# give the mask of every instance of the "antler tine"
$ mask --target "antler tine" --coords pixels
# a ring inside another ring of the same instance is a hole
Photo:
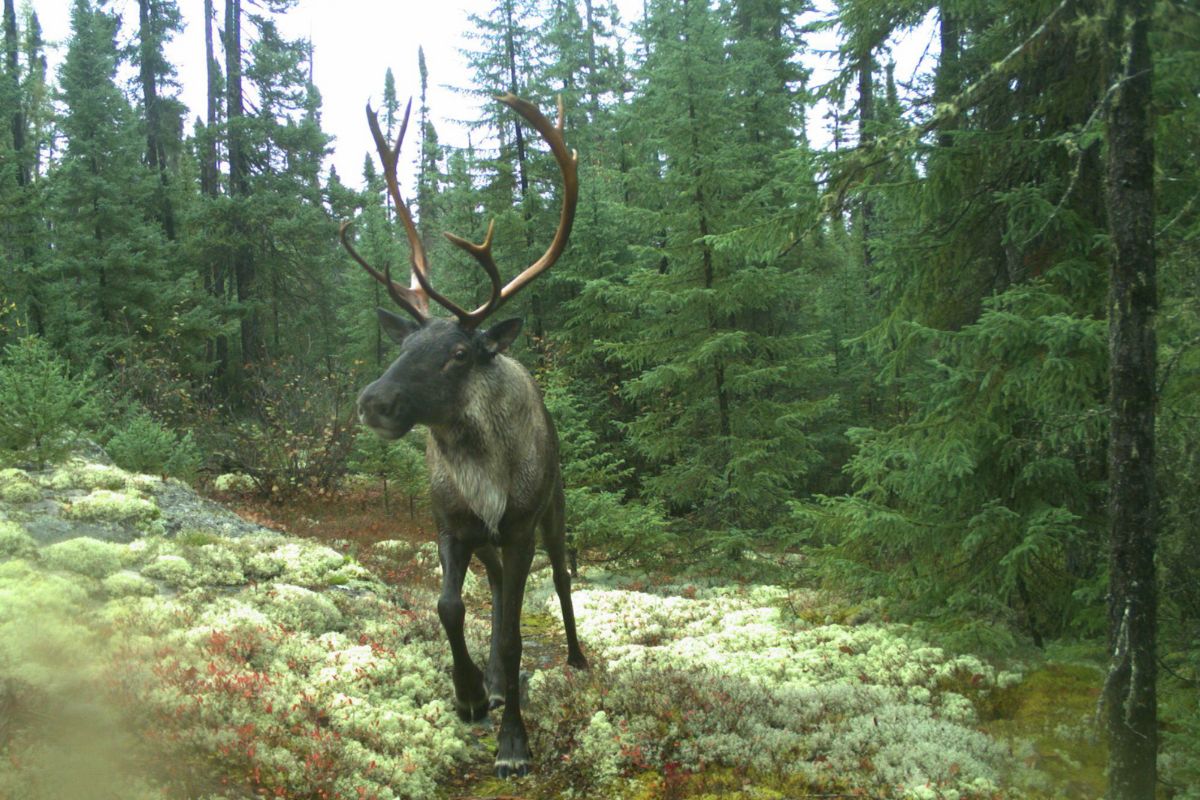
[[[474,311],[462,317],[464,324],[472,328],[489,315],[498,304],[501,294],[501,277],[491,251],[495,226],[494,219],[489,222],[488,229],[482,242],[476,244],[447,231],[443,234],[449,241],[474,257],[487,274],[492,283],[489,301]]]
[[[542,136],[549,146],[562,172],[564,183],[563,202],[559,226],[551,245],[543,255],[502,288],[499,273],[491,253],[494,221],[490,222],[488,231],[482,243],[475,244],[451,233],[445,234],[450,241],[473,256],[485,270],[492,282],[492,291],[488,301],[468,314],[459,316],[465,326],[474,327],[531,281],[554,264],[564,251],[573,223],[578,196],[577,156],[574,151],[569,151],[563,137],[565,114],[562,97],[558,99],[558,123],[553,125],[534,104],[509,93],[497,98],[526,119]]]
[[[475,258],[488,276],[492,284],[489,300],[469,313],[431,287],[427,256],[411,214],[400,192],[397,174],[399,154],[411,113],[411,98],[407,106],[399,134],[394,147],[388,144],[381,130],[376,112],[367,104],[367,120],[380,158],[389,194],[404,227],[411,248],[412,282],[409,288],[402,288],[391,280],[389,266],[383,274],[368,264],[354,249],[347,237],[350,222],[343,223],[338,235],[350,255],[378,281],[386,286],[393,300],[414,316],[423,321],[429,318],[427,300],[432,299],[454,314],[465,328],[474,328],[497,308],[556,262],[565,249],[573,224],[579,192],[577,154],[567,148],[563,136],[565,113],[563,99],[558,97],[558,124],[553,124],[531,103],[510,93],[496,97],[522,116],[547,142],[560,168],[563,178],[563,195],[559,226],[549,247],[541,257],[504,286],[492,253],[495,220],[490,222],[484,240],[477,244],[451,233],[445,233],[449,241]]]
[[[354,260],[362,266],[375,280],[384,285],[393,301],[418,320],[423,321],[428,318],[427,298],[420,291],[400,286],[390,279],[390,265],[385,265],[385,272],[381,273],[367,262],[356,250],[350,242],[348,236],[352,223],[349,219],[341,223],[339,230],[339,239],[344,248]]]
[[[563,195],[559,226],[549,247],[541,257],[504,286],[498,297],[473,313],[478,313],[485,308],[490,312],[513,296],[557,261],[564,251],[573,225],[579,192],[577,152],[568,149],[563,136],[565,109],[562,95],[558,97],[558,124],[552,124],[535,105],[512,94],[508,93],[497,98],[526,119],[534,129],[538,131],[549,146],[561,170],[563,179]]]
[[[412,254],[412,291],[421,293],[444,307],[464,322],[468,322],[470,317],[466,311],[433,288],[429,279],[429,270],[427,256],[411,214],[400,192],[397,175],[397,165],[402,141],[408,125],[412,101],[410,97],[395,147],[389,147],[384,139],[376,114],[368,103],[367,110],[368,121],[382,163],[388,189],[406,232]]]

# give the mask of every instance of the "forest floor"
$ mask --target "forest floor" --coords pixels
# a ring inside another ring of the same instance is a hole
[[[979,715],[975,729],[994,739],[1011,743],[1021,777],[977,794],[936,785],[928,796],[918,792],[904,796],[957,797],[1102,798],[1105,790],[1106,748],[1088,722],[1096,715],[1102,675],[1098,667],[1102,654],[1091,648],[1053,648],[1048,654],[1026,654],[1019,683],[972,698]],[[433,541],[433,523],[426,508],[418,502],[392,497],[386,501],[376,485],[348,492],[297,499],[284,505],[243,498],[219,497],[243,518],[290,534],[315,539],[352,554],[394,585],[418,583],[436,590],[438,575],[420,569],[406,570],[388,557],[374,555],[374,544],[402,538],[416,545]],[[844,798],[877,796],[861,786],[822,781],[763,780],[751,770],[712,768],[681,774],[661,769],[646,769],[626,781],[619,796],[644,800],[705,800],[718,797],[759,798]],[[533,776],[514,782],[492,777],[493,732],[487,722],[470,727],[472,759],[443,785],[442,800],[546,800],[563,797],[601,797],[564,788],[561,776]],[[553,615],[527,606],[522,622],[524,643],[523,669],[528,672],[564,670],[565,659],[561,627]],[[674,586],[685,594],[694,589],[681,576],[637,574],[625,588],[642,589],[649,586]],[[488,605],[468,608],[477,626],[488,626]],[[862,606],[845,604],[841,616],[863,620]],[[591,585],[585,556],[582,581],[577,576],[576,591]],[[482,581],[482,570],[476,562],[472,566]]]
[[[1103,746],[1095,740],[1093,720],[1100,673],[1083,654],[985,656],[943,648],[929,631],[890,619],[885,600],[846,599],[803,586],[738,583],[712,574],[603,568],[584,555],[572,595],[589,671],[566,668],[560,615],[544,555],[533,562],[523,618],[528,699],[524,705],[534,759],[532,775],[508,782],[491,778],[496,716],[475,726],[459,723],[450,704],[448,651],[434,609],[440,576],[428,515],[402,501],[387,509],[373,487],[273,504],[225,495],[210,503],[181,483],[77,459],[44,470],[0,469],[0,797],[27,800],[244,800],[264,796],[303,800],[430,799],[776,800],[851,797],[961,800],[1100,797],[1103,787]],[[486,653],[489,593],[483,576],[472,572],[465,584],[468,647]]]

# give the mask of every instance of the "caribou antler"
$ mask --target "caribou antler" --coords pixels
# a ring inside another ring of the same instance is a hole
[[[558,101],[558,122],[554,125],[532,103],[509,93],[496,98],[525,118],[548,144],[562,172],[564,189],[559,224],[551,244],[542,256],[503,287],[499,271],[491,252],[494,230],[494,220],[490,222],[484,240],[477,244],[451,233],[444,234],[452,243],[472,256],[484,270],[492,284],[489,300],[469,313],[431,287],[427,256],[409,210],[399,190],[397,167],[401,145],[407,128],[411,106],[410,99],[395,146],[389,146],[381,131],[376,113],[367,105],[368,123],[376,144],[389,194],[397,210],[410,244],[412,281],[408,288],[391,281],[390,267],[380,272],[358,254],[348,240],[349,221],[343,222],[340,231],[341,242],[351,256],[376,280],[384,285],[395,302],[421,322],[429,318],[428,301],[432,299],[455,315],[463,326],[473,329],[504,303],[557,261],[565,249],[572,228],[578,196],[577,154],[567,148],[563,136],[565,115],[562,97]]]

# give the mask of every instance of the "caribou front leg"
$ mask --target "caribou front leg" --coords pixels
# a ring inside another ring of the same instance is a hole
[[[534,552],[534,536],[531,528],[522,535],[515,536],[502,548],[503,572],[501,603],[499,647],[504,679],[504,704],[499,733],[499,743],[495,764],[496,773],[499,778],[528,774],[531,754],[520,708],[520,664],[522,649],[520,618],[526,580]]]
[[[481,720],[487,716],[489,704],[482,673],[472,660],[467,649],[464,633],[465,607],[462,597],[462,588],[472,551],[458,537],[443,531],[438,539],[442,573],[442,591],[437,604],[439,617],[448,638],[453,660],[453,679],[456,711],[463,721],[472,722]]]

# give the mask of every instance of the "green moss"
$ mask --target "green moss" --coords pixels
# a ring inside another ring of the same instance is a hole
[[[0,470],[0,500],[10,503],[27,503],[39,501],[42,496],[42,490],[27,473],[18,469],[9,468]]]
[[[205,545],[218,544],[222,542],[223,538],[219,535],[208,530],[202,529],[187,529],[179,532],[175,538],[175,542],[182,547],[201,547]]]
[[[984,731],[998,737],[1027,743],[1029,751],[1024,754],[1025,765],[1036,769],[1046,776],[1049,784],[1042,796],[1031,791],[1030,797],[1085,796],[1102,797],[1106,788],[1105,771],[1107,759],[1107,748],[1097,739],[1094,718],[1098,696],[1104,678],[1099,669],[1088,665],[1051,663],[1029,673],[1022,682],[1010,687],[996,690],[996,700],[992,709],[995,718],[983,722]]]
[[[79,537],[48,546],[41,551],[41,558],[44,564],[53,569],[72,572],[94,578],[102,579],[120,570],[128,556],[125,546],[88,537]]]
[[[0,520],[0,559],[17,558],[28,558],[34,555],[37,550],[36,543],[19,524],[5,520]]]

